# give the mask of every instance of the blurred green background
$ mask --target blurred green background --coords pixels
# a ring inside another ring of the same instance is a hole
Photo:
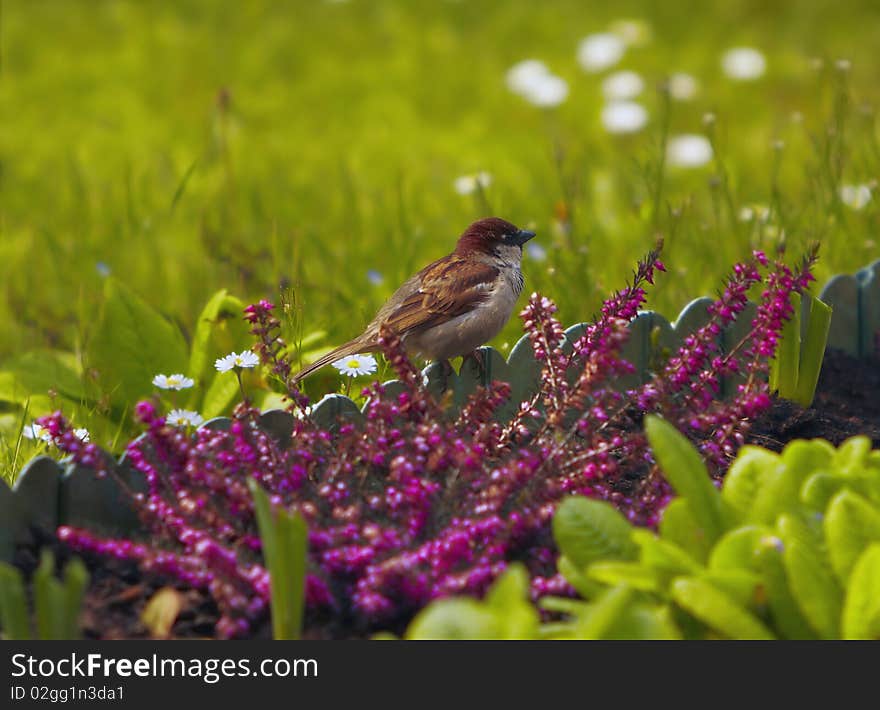
[[[651,295],[652,306],[672,317],[690,298],[714,292],[733,261],[756,247],[787,243],[792,259],[810,239],[823,241],[820,280],[878,258],[880,158],[875,110],[880,92],[880,5],[876,2],[580,2],[359,0],[322,2],[3,0],[0,33],[2,208],[0,243],[0,368],[33,349],[61,349],[81,377],[89,377],[88,344],[95,336],[106,278],[117,278],[192,337],[198,314],[211,294],[222,287],[245,300],[285,297],[291,337],[328,347],[356,334],[397,284],[418,268],[447,252],[468,222],[491,212],[538,231],[540,248],[526,257],[527,290],[539,290],[557,301],[565,324],[587,319],[610,290],[621,287],[637,259],[663,234],[669,271]],[[604,79],[620,70],[636,71],[646,86],[636,100],[647,112],[647,125],[629,134],[610,133],[601,121]],[[507,87],[507,71],[524,59],[538,59],[568,84],[568,96],[556,107],[537,107]],[[629,42],[621,59],[602,71],[586,72],[578,60],[578,45],[585,36],[613,31]],[[678,168],[665,159],[669,137],[684,133],[705,135],[715,154],[705,165]],[[766,72],[751,81],[737,81],[722,71],[722,53],[741,46],[757,48],[766,59]],[[111,437],[125,414],[116,406],[85,406],[78,419]],[[673,72],[687,72],[699,85],[690,100],[670,99],[663,84]],[[459,195],[455,179],[484,171],[492,177],[485,189]],[[15,440],[22,401],[3,404],[7,440]],[[313,395],[340,386],[332,369],[308,384]],[[515,318],[494,345],[508,348],[522,332]]]

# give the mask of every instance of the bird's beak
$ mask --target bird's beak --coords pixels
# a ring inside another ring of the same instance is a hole
[[[517,245],[522,246],[528,241],[536,236],[536,234],[534,231],[524,230],[519,230],[514,236],[514,241]]]

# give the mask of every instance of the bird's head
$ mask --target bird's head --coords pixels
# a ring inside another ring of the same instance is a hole
[[[497,254],[499,249],[506,247],[516,247],[521,251],[522,246],[535,236],[535,232],[520,229],[508,221],[495,217],[491,217],[478,220],[470,225],[459,238],[455,251],[461,255],[475,252],[490,255]]]

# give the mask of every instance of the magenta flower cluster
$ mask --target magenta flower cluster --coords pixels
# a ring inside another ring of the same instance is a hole
[[[169,576],[210,593],[220,611],[219,636],[246,636],[269,615],[269,587],[247,483],[252,478],[269,492],[275,505],[299,510],[309,528],[308,618],[336,617],[353,633],[404,626],[416,611],[437,597],[463,593],[480,596],[512,560],[523,561],[532,573],[534,596],[569,591],[556,570],[556,555],[549,524],[559,500],[576,493],[610,500],[636,524],[654,526],[671,493],[653,463],[640,421],[647,412],[661,413],[700,444],[718,476],[743,439],[750,420],[770,404],[765,373],[785,320],[791,315],[790,297],[809,283],[812,257],[795,272],[780,262],[770,263],[762,253],[735,267],[722,293],[709,309],[709,318],[644,386],[621,392],[614,383],[633,368],[619,355],[628,335],[627,324],[646,301],[645,287],[663,267],[657,250],[640,262],[630,286],[609,298],[578,342],[567,343],[551,300],[533,293],[521,315],[541,373],[540,390],[507,422],[494,415],[510,394],[510,386],[499,381],[477,391],[457,416],[430,396],[393,331],[381,333],[381,346],[405,391],[391,398],[378,382],[363,392],[368,399],[365,423],[343,423],[333,432],[321,430],[308,418],[305,397],[293,386],[272,304],[262,301],[246,310],[264,366],[278,377],[298,411],[290,436],[278,441],[260,427],[257,412],[242,402],[228,430],[201,429],[193,434],[167,425],[152,403],[139,403],[136,414],[148,433],[128,446],[128,461],[147,480],[147,492],[135,498],[149,537],[143,541],[101,539],[86,531],[63,527],[57,534],[74,549],[136,561],[143,569]],[[730,352],[719,351],[719,334],[744,310],[748,290],[764,284],[751,332]],[[747,372],[735,396],[724,402],[716,398],[723,376]],[[66,424],[58,414],[42,421],[63,439]]]

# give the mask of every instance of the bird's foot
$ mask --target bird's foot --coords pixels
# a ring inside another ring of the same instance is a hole
[[[488,352],[479,348],[472,351],[463,357],[462,368],[468,360],[472,360],[475,364],[479,372],[480,378],[484,385],[488,385],[488,380],[487,382],[489,372],[488,365]]]

